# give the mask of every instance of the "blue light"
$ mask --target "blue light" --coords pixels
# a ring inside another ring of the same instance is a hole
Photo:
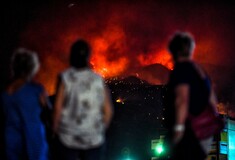
[[[228,159],[231,160],[235,160],[235,121],[231,120],[228,120],[228,149],[229,147],[228,154]]]
[[[227,143],[227,142],[220,142],[220,154],[228,154],[227,149],[228,151],[227,146],[228,148]]]

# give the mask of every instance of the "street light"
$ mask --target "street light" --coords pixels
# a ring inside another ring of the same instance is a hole
[[[155,151],[156,151],[158,155],[163,153],[164,152],[164,148],[162,144],[158,144],[155,149]]]

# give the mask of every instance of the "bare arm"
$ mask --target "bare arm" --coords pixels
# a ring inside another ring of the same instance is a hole
[[[209,101],[210,104],[216,112],[218,112],[217,107],[218,102],[217,99],[216,95],[213,89],[211,89],[211,91]]]
[[[113,107],[112,105],[110,96],[109,91],[106,87],[105,90],[105,98],[103,112],[104,114],[104,118],[103,118],[106,128],[108,128],[112,118],[113,114]]]
[[[187,116],[189,101],[189,86],[186,84],[182,84],[184,85],[179,85],[176,89],[176,99],[175,103],[176,111],[176,124],[184,124]]]
[[[45,107],[51,110],[52,108],[51,102],[50,102],[48,97],[48,93],[44,90],[41,94],[39,99],[40,101],[41,106],[44,107]]]
[[[50,100],[49,100],[47,92],[44,89],[43,91],[40,95],[39,99],[42,109],[41,115],[41,119],[44,124],[47,128],[47,129],[51,130],[52,126],[50,125],[52,125],[51,121],[52,123],[52,116],[51,118],[52,112],[52,106]]]
[[[182,137],[184,132],[184,125],[187,117],[189,104],[189,85],[185,84],[182,84],[177,87],[175,91],[176,93],[175,107],[176,113],[176,122],[174,130],[175,132],[174,140],[176,144]]]
[[[53,132],[56,133],[57,133],[59,122],[61,115],[62,107],[64,99],[64,89],[65,87],[63,82],[59,79],[58,82],[59,80],[57,87],[55,101],[54,107],[53,118]]]

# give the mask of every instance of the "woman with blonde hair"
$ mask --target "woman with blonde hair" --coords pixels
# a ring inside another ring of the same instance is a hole
[[[5,90],[1,95],[1,99],[2,107],[4,114],[4,128],[5,136],[6,156],[8,160],[47,160],[48,148],[46,140],[45,127],[41,120],[42,107],[46,106],[46,96],[45,91],[41,85],[32,82],[32,79],[39,70],[39,61],[36,53],[33,52],[26,49],[21,48],[16,50],[12,57],[11,65],[12,73],[12,79],[9,84]]]

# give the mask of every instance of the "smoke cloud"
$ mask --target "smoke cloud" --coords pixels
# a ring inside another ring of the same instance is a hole
[[[22,33],[20,37],[20,44],[35,50],[39,53],[42,63],[42,67],[38,77],[41,82],[45,84],[50,93],[54,93],[55,80],[58,73],[68,66],[68,57],[71,44],[76,40],[80,38],[86,39],[92,46],[93,55],[91,60],[94,70],[107,78],[115,76],[126,76],[137,73],[143,67],[158,63],[170,69],[174,67],[166,47],[170,36],[176,31],[187,31],[193,34],[196,41],[195,59],[206,67],[210,65],[217,66],[234,67],[233,60],[235,57],[233,53],[235,48],[232,44],[235,40],[233,29],[235,28],[234,19],[235,11],[232,5],[219,3],[212,3],[201,1],[194,2],[182,1],[172,2],[168,1],[162,2],[154,0],[140,1],[102,1],[74,1],[70,3],[63,2],[53,4],[52,6],[43,8],[39,15],[34,18],[28,25]],[[225,77],[221,81],[226,82],[233,72],[229,72],[222,75]],[[212,79],[217,79],[219,73],[213,72]]]

